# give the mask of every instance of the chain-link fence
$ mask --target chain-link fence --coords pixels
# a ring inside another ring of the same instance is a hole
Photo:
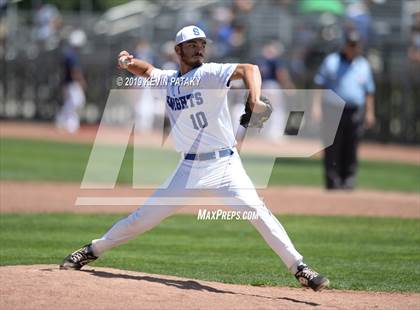
[[[319,12],[304,15],[293,3],[285,6],[282,1],[258,1],[251,11],[235,12],[236,19],[230,31],[238,31],[237,36],[242,35],[242,43],[232,47],[223,45],[224,38],[220,26],[223,20],[220,16],[229,12],[222,9],[230,6],[223,1],[202,1],[201,5],[186,7],[155,5],[151,2],[132,14],[117,11],[97,14],[83,12],[79,14],[61,12],[63,25],[85,29],[88,38],[87,43],[80,52],[82,68],[88,84],[86,93],[87,103],[82,112],[82,122],[99,123],[109,91],[113,86],[115,77],[122,74],[116,67],[116,56],[121,49],[134,50],[140,40],[147,41],[153,53],[153,61],[156,66],[161,66],[166,62],[165,42],[172,40],[177,29],[193,22],[204,28],[213,39],[213,51],[210,50],[210,59],[222,62],[252,62],[261,50],[261,46],[268,40],[278,40],[283,48],[281,56],[286,64],[297,88],[313,88],[313,75],[326,54],[338,48],[340,27],[346,22],[341,16]],[[370,37],[366,51],[375,73],[377,125],[367,133],[369,139],[388,142],[420,143],[420,108],[418,104],[419,92],[418,64],[411,64],[407,58],[409,43],[409,31],[405,25],[404,7],[400,1],[389,1],[384,5],[373,5],[370,9],[374,34]],[[33,11],[16,11],[2,15],[2,23],[8,25],[8,34],[2,43],[0,66],[1,81],[0,86],[0,118],[5,119],[19,119],[52,120],[62,103],[63,58],[62,54],[65,43],[62,32],[52,41],[41,41],[34,38]]]

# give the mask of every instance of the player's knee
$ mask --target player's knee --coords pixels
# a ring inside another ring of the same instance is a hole
[[[242,208],[247,209],[253,210],[257,211],[262,208],[265,208],[265,206],[262,200],[257,197],[250,199],[252,198],[242,197],[235,197],[235,205]]]

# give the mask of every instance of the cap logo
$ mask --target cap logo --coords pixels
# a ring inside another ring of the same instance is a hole
[[[199,27],[192,25],[191,26],[187,26],[178,31],[176,35],[175,41],[176,45],[193,39],[200,38],[206,39],[206,36],[204,32]]]

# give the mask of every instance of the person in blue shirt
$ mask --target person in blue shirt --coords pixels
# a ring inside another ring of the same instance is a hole
[[[80,128],[80,121],[79,110],[85,105],[85,92],[87,85],[85,78],[83,74],[82,68],[78,53],[79,49],[86,43],[86,34],[81,30],[75,30],[68,36],[68,46],[65,47],[63,54],[62,66],[63,68],[63,104],[57,114],[55,122],[57,127],[65,130],[70,133],[74,133]]]
[[[355,187],[357,168],[357,148],[364,128],[368,128],[374,125],[375,121],[374,104],[374,98],[375,86],[370,66],[368,62],[364,57],[360,55],[361,47],[361,39],[360,34],[354,31],[350,31],[345,34],[345,44],[340,52],[331,54],[326,57],[320,67],[314,79],[315,84],[320,87],[326,89],[330,89],[345,101],[345,105],[333,144],[325,149],[324,158],[325,180],[327,189],[352,189]],[[324,114],[323,123],[329,121]],[[323,105],[332,104],[324,101]]]

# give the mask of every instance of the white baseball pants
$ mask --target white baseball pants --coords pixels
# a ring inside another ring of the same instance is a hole
[[[258,214],[258,218],[250,222],[282,260],[286,266],[290,269],[302,260],[302,256],[296,250],[283,227],[266,207],[259,197],[252,183],[243,167],[239,156],[236,151],[233,155],[216,159],[203,161],[181,160],[172,176],[158,189],[149,198],[146,203],[131,214],[115,223],[101,238],[91,241],[94,254],[98,256],[104,252],[131,239],[136,236],[149,230],[183,206],[179,205],[169,205],[165,202],[173,200],[178,202],[183,200],[187,201],[192,198],[195,194],[204,189],[222,198],[226,205],[237,211],[253,211]]]

